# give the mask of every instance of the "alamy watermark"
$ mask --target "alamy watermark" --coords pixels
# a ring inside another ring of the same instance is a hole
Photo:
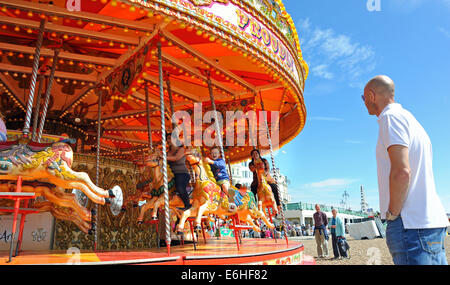
[[[70,247],[72,248],[67,249],[66,254],[70,256],[71,256],[67,262],[66,263],[66,264],[71,265],[80,265],[81,263],[81,253],[79,248],[75,247]]]
[[[181,111],[174,112],[172,118],[172,122],[177,122],[177,127],[172,131],[171,139],[173,144],[179,146],[208,146],[206,147],[218,146],[221,138],[223,146],[238,146],[269,147],[271,142],[273,148],[278,148],[279,144],[279,127],[280,115],[278,111],[248,111],[245,113],[242,111],[226,111],[224,115],[220,112],[209,111],[203,114],[202,103],[195,103],[193,112]],[[217,125],[215,120],[217,116]],[[218,126],[219,134],[217,131]]]
[[[382,255],[380,249],[375,247],[372,247],[368,249],[366,254],[368,258],[366,265],[381,265],[381,257]]]
[[[370,12],[380,12],[381,10],[381,0],[367,0],[367,10]]]

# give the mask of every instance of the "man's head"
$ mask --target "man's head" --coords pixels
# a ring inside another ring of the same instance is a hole
[[[336,209],[332,209],[332,215],[335,219],[336,218],[337,212],[337,210]]]
[[[395,85],[392,79],[387,76],[383,75],[379,75],[371,79],[366,85],[364,89],[363,99],[365,103],[367,109],[370,115],[374,115],[379,116],[380,114],[387,105],[395,102],[394,98],[395,94]]]
[[[215,147],[211,149],[211,157],[215,160],[219,158],[221,157],[219,156],[221,156],[219,147]]]
[[[321,210],[319,205],[317,203],[315,206],[316,211],[319,212],[321,211],[319,210]]]

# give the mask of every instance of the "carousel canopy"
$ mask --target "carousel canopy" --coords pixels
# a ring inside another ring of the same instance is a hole
[[[26,107],[32,79],[34,55],[39,48],[39,74],[36,85],[42,80],[43,94],[49,84],[50,67],[56,62],[45,132],[57,135],[65,134],[78,140],[78,151],[93,152],[96,141],[99,101],[101,95],[101,155],[129,159],[137,156],[149,146],[146,101],[150,103],[149,117],[152,142],[156,145],[161,141],[160,94],[157,44],[162,46],[161,58],[163,67],[166,125],[170,127],[172,111],[184,111],[191,116],[200,105],[203,113],[212,109],[210,90],[214,93],[215,103],[224,116],[223,138],[231,128],[240,126],[234,122],[226,124],[225,111],[255,111],[259,119],[261,110],[279,112],[279,120],[272,120],[273,113],[268,115],[269,129],[279,131],[279,148],[297,136],[304,127],[306,114],[302,93],[309,68],[302,58],[297,32],[291,18],[286,12],[280,0],[94,0],[60,0],[46,1],[0,0],[0,79],[1,105],[9,129],[23,129]],[[246,131],[246,145],[228,146],[224,142],[226,157],[233,162],[247,159],[254,144],[262,150],[269,149]],[[36,44],[40,31],[44,31],[41,48]],[[34,109],[45,100],[43,95],[40,100],[35,99]],[[202,130],[206,131],[212,124],[202,122]],[[262,119],[257,121],[260,129],[264,128]],[[236,136],[245,131],[238,128]]]

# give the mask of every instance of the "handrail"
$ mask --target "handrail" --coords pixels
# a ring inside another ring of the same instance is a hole
[[[339,213],[344,214],[354,215],[356,216],[367,217],[368,215],[359,211],[354,211],[338,207],[334,207],[325,205],[320,205],[322,211],[327,212],[331,212],[332,209],[336,209]],[[286,210],[310,210],[314,211],[315,209],[315,204],[306,203],[302,202],[297,202],[299,203],[291,203],[286,205]]]

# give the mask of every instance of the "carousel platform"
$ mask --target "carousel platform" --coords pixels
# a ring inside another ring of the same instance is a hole
[[[214,239],[200,240],[195,251],[192,244],[186,243],[183,245],[171,247],[171,253],[169,257],[166,248],[152,249],[133,251],[112,251],[82,252],[78,255],[71,254],[61,251],[23,251],[8,264],[8,251],[0,251],[0,265],[63,265],[70,264],[93,265],[214,265],[314,265],[315,261],[312,257],[304,255],[304,249],[303,244],[290,241],[288,246],[282,239],[275,242],[271,239],[244,239],[239,252],[236,246],[235,240],[231,238],[222,238],[218,240]]]

